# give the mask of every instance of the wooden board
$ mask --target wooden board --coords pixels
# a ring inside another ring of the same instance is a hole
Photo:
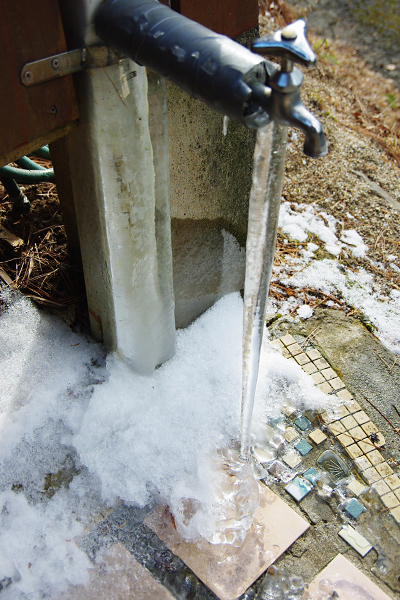
[[[0,112],[0,166],[6,164],[18,156],[23,155],[26,147],[42,145],[48,135],[52,139],[63,134],[65,128],[79,117],[72,75],[59,78],[30,87],[24,86],[20,80],[20,72],[25,63],[47,57],[67,50],[65,39],[60,17],[58,2],[54,0],[41,0],[37,3],[30,0],[20,0],[12,2],[8,0],[0,0],[1,17],[0,22],[0,89],[1,93]]]
[[[171,0],[171,7],[185,16],[217,32],[233,38],[253,27],[258,23],[258,0]]]

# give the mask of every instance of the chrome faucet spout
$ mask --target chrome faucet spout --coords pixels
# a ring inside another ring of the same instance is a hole
[[[302,131],[305,135],[305,139],[303,149],[304,154],[312,158],[319,158],[325,156],[328,151],[327,142],[320,121],[305,107],[300,98],[300,91],[293,94],[282,94],[273,105],[275,105],[271,116],[282,124],[296,128]]]

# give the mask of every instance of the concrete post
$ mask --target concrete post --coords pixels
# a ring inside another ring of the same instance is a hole
[[[56,172],[56,178],[70,180],[77,221],[92,332],[94,337],[120,353],[140,371],[147,373],[174,354],[175,337],[169,205],[169,159],[166,124],[165,90],[160,81],[152,80],[150,96],[155,95],[149,119],[148,88],[146,70],[125,58],[117,64],[103,69],[95,69],[77,74],[75,80],[80,112],[79,125],[67,136],[64,145],[66,159]],[[62,10],[67,37],[74,46],[80,39],[90,44],[90,21],[98,0],[70,1],[63,3]],[[67,179],[60,169],[67,170]],[[154,154],[152,140],[156,145]]]

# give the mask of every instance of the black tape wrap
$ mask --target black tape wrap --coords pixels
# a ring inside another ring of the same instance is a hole
[[[269,121],[267,113],[257,105],[251,102],[252,82],[267,84],[272,65],[263,59],[229,38],[216,33],[181,15],[155,0],[106,0],[99,8],[95,16],[95,26],[97,34],[107,44],[138,63],[163,76],[185,90],[189,95],[202,101],[217,111],[250,127],[258,127],[266,125]]]

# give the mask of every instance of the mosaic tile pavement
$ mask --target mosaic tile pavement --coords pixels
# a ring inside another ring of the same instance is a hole
[[[315,348],[304,351],[301,345],[296,342],[292,335],[288,334],[272,342],[273,347],[281,350],[283,356],[298,363],[307,374],[311,375],[317,387],[325,393],[337,397],[340,402],[339,406],[322,412],[319,416],[321,422],[335,439],[339,442],[352,461],[364,482],[376,491],[384,506],[400,526],[400,479],[385,460],[380,451],[385,445],[385,439],[368,415],[357,402],[328,362],[323,357],[319,350]],[[328,437],[320,428],[308,432],[308,438],[317,445],[323,442]],[[301,463],[301,457],[298,453],[290,452],[282,460],[292,468]],[[366,487],[355,479],[346,488],[359,497]],[[294,427],[288,427],[285,434],[286,441],[291,441],[299,438],[299,433]],[[293,422],[304,434],[308,427],[301,416]],[[289,417],[295,410],[288,407],[284,412]]]

